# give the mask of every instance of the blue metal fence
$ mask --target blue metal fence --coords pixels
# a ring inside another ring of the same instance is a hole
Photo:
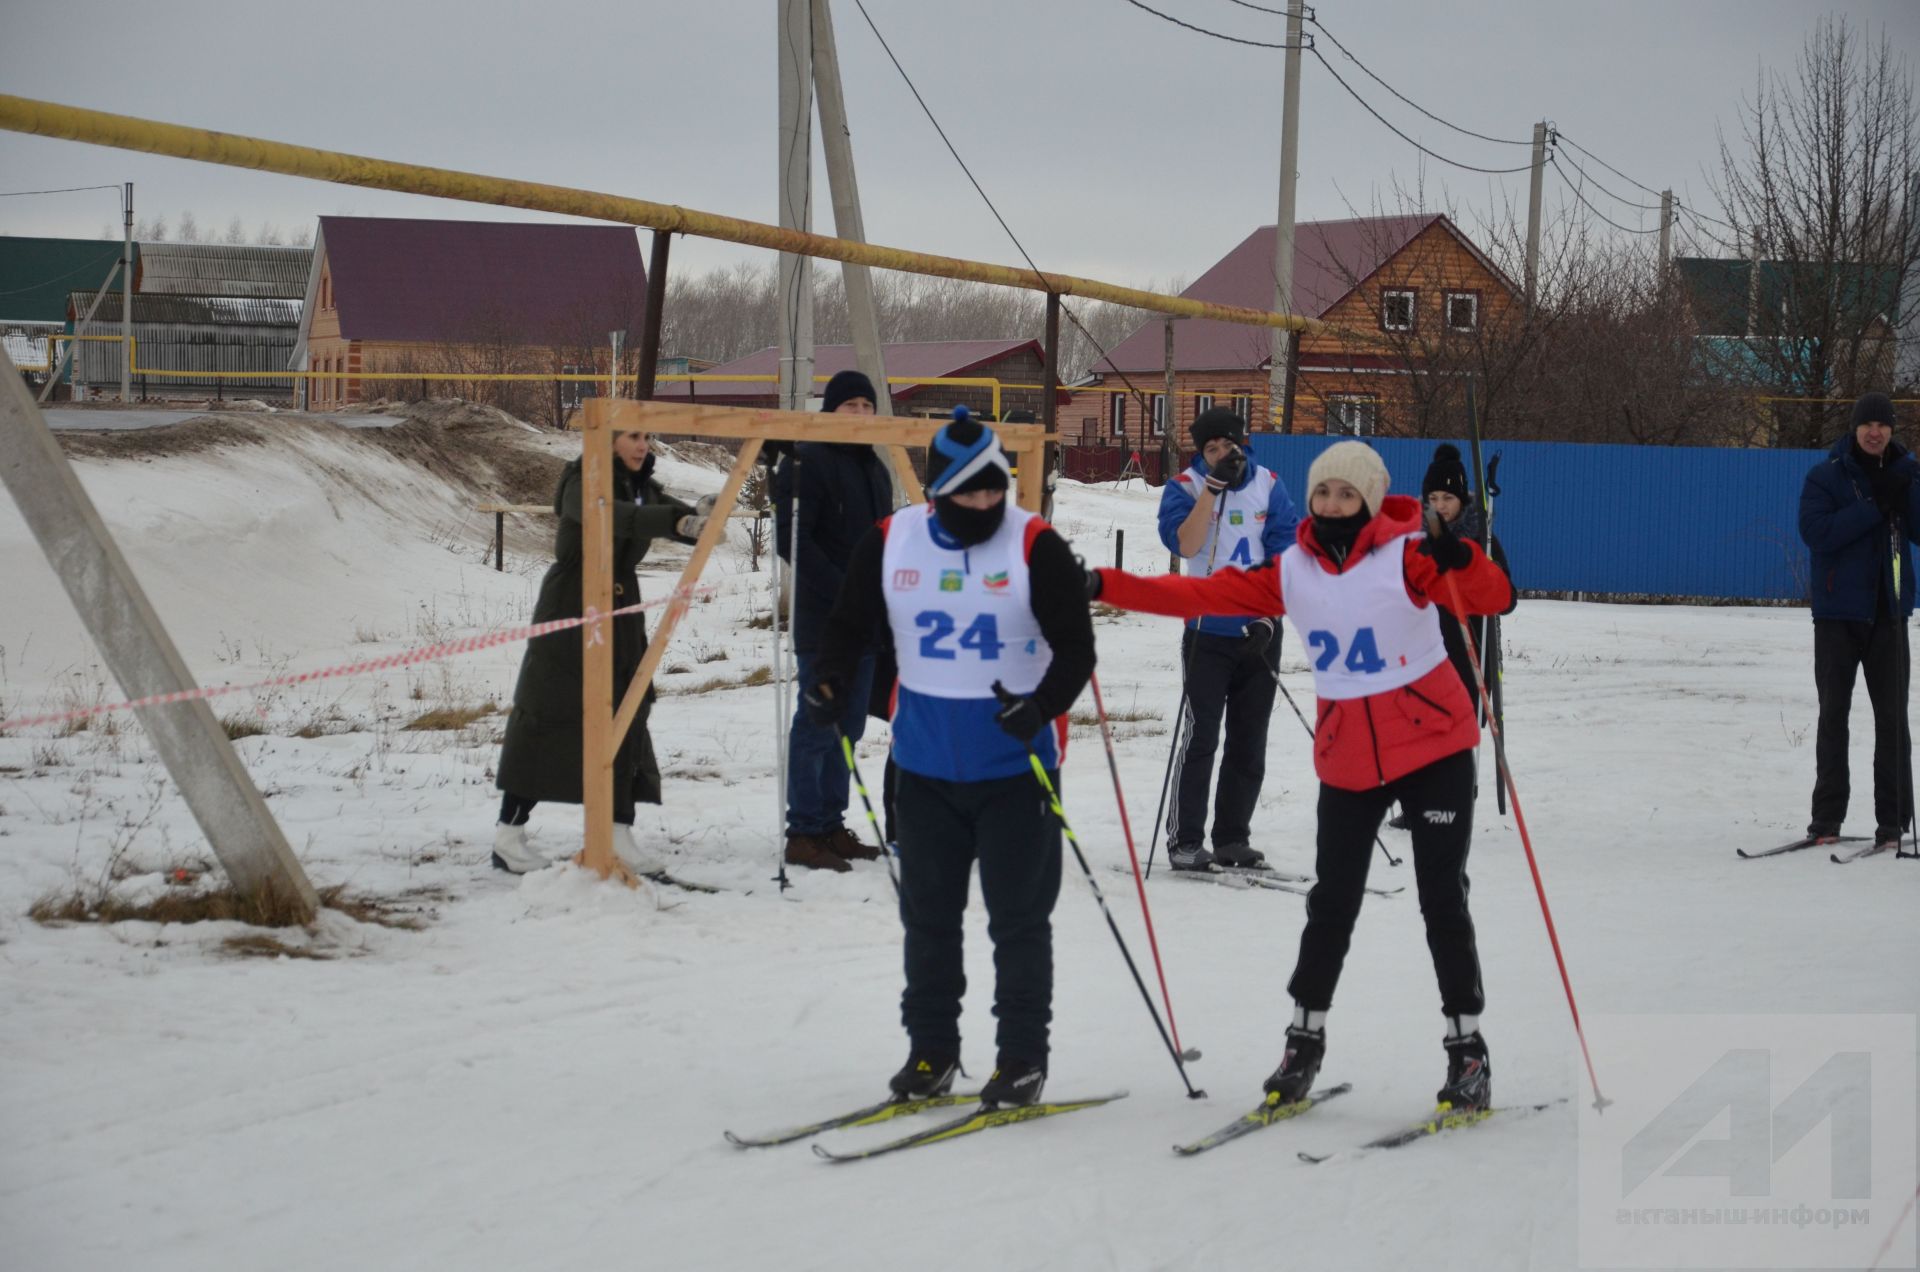
[[[1483,443],[1484,455],[1502,454],[1494,528],[1511,560],[1517,587],[1539,590],[1759,600],[1807,600],[1808,553],[1797,532],[1797,505],[1804,478],[1824,451],[1687,448],[1497,441]],[[1251,449],[1257,461],[1277,471],[1305,516],[1307,470],[1313,458],[1339,437],[1254,435]],[[1439,439],[1368,439],[1388,465],[1392,492],[1416,496]],[[1471,471],[1471,443],[1455,440]]]

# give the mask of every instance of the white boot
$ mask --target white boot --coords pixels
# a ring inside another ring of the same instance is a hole
[[[493,867],[519,875],[544,868],[550,863],[529,846],[526,825],[513,826],[502,823],[496,825],[492,862]]]
[[[667,867],[665,860],[652,852],[642,849],[635,839],[630,826],[616,823],[612,827],[612,840],[614,853],[628,870],[640,877],[664,873]]]

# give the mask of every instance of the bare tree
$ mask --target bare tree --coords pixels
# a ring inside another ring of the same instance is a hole
[[[1829,441],[1846,417],[1844,401],[1871,388],[1890,388],[1895,342],[1916,329],[1913,312],[1897,313],[1897,299],[1915,272],[1920,245],[1907,185],[1920,165],[1920,122],[1916,118],[1911,69],[1883,32],[1876,43],[1859,35],[1844,16],[1828,16],[1814,26],[1791,77],[1763,69],[1752,98],[1741,103],[1741,153],[1721,134],[1716,193],[1732,228],[1725,246],[1733,256],[1758,256],[1759,278],[1750,282],[1746,365],[1754,387],[1784,398],[1807,400],[1776,415],[1775,441],[1780,446],[1813,447]]]
[[[181,213],[176,232],[176,240],[183,243],[196,243],[200,241],[200,232],[198,223],[191,209]]]
[[[244,245],[247,241],[245,226],[240,216],[234,215],[228,223],[223,239],[224,243],[231,245]]]

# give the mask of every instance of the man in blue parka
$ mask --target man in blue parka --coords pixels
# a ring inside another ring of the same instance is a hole
[[[1265,617],[1201,617],[1183,630],[1184,719],[1176,724],[1176,755],[1168,820],[1169,862],[1175,870],[1205,870],[1216,866],[1261,868],[1265,855],[1250,846],[1250,821],[1263,783],[1268,725],[1274,701],[1281,641],[1276,620]],[[1227,408],[1213,408],[1201,413],[1190,430],[1198,454],[1190,467],[1164,485],[1158,518],[1160,537],[1170,551],[1185,559],[1188,576],[1203,577],[1223,568],[1269,567],[1294,540],[1298,514],[1279,476],[1246,457],[1247,421]],[[1204,848],[1209,786],[1224,719],[1226,738],[1214,808],[1211,854]]]
[[[1875,723],[1874,796],[1876,844],[1897,843],[1913,816],[1906,707],[1909,654],[1905,625],[1914,608],[1913,562],[1909,547],[1920,527],[1920,462],[1892,439],[1896,411],[1886,394],[1867,393],[1852,408],[1852,429],[1806,477],[1799,505],[1799,532],[1811,551],[1812,610],[1819,713],[1816,766],[1809,836],[1838,836],[1849,804],[1848,737],[1850,707],[1857,673],[1863,669]]]

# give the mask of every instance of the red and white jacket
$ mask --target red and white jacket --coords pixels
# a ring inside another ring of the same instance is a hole
[[[1421,507],[1411,496],[1388,496],[1357,538],[1343,565],[1336,565],[1315,540],[1311,518],[1299,522],[1295,548],[1282,555],[1277,567],[1221,570],[1209,577],[1143,576],[1102,568],[1100,599],[1119,608],[1186,618],[1214,615],[1288,615],[1290,594],[1297,611],[1291,614],[1315,670],[1318,702],[1314,765],[1320,781],[1345,790],[1376,788],[1478,743],[1479,728],[1471,698],[1443,652],[1436,604],[1461,617],[1502,613],[1512,602],[1511,581],[1469,540],[1470,566],[1441,575],[1431,558],[1421,553]],[[1397,556],[1401,589],[1383,590],[1379,584],[1382,553]],[[1288,585],[1289,570],[1319,572]],[[1385,687],[1367,692],[1370,675]]]

